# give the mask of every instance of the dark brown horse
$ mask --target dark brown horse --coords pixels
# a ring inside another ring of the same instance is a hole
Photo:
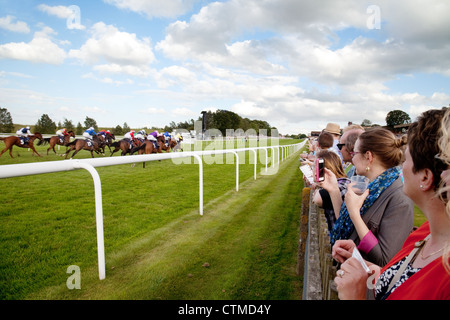
[[[158,144],[158,148],[156,148],[153,142],[149,140],[145,140],[143,144],[139,146],[134,147],[130,152],[130,155],[132,155],[136,152],[138,152],[138,154],[143,154],[162,153],[162,150],[168,150],[165,146],[165,138],[162,136],[158,136],[157,139]]]
[[[160,136],[156,138],[158,143],[158,148],[156,148],[153,142],[149,140],[145,140],[145,142],[140,146],[134,148],[130,151],[130,155],[133,155],[133,153],[138,152],[138,154],[143,154],[162,153],[163,150],[167,152],[169,152],[171,148],[173,149],[176,145],[177,144],[176,140],[169,139],[169,144],[167,148],[165,144],[165,140],[164,136]],[[145,162],[143,162],[143,168],[145,168]]]
[[[72,155],[71,159],[81,150],[89,150],[93,159],[94,157],[93,153],[94,151],[99,154],[99,149],[101,145],[101,143],[98,137],[94,135],[92,140],[88,142],[87,140],[81,139],[76,139],[66,145],[68,147],[65,156],[66,160],[71,150],[75,150]]]
[[[130,148],[130,140],[126,138],[125,138],[110,144],[112,145],[110,146],[115,148],[112,152],[110,156],[113,156],[114,153],[122,149],[121,156],[127,155],[125,154],[131,153],[131,150],[142,145],[144,143],[140,140],[136,138],[133,142],[133,148]]]
[[[103,135],[104,134],[98,134],[99,138],[101,142],[101,147],[104,154],[105,148],[105,146],[108,146],[110,153],[111,151],[111,145],[113,144],[113,140],[115,140],[115,135],[109,132],[107,132]]]
[[[0,154],[0,156],[9,149],[10,158],[14,158],[12,154],[12,150],[13,146],[17,146],[23,148],[29,148],[33,150],[33,154],[37,154],[38,156],[42,156],[35,150],[34,145],[34,141],[36,138],[42,141],[43,137],[42,136],[39,132],[35,132],[33,135],[29,135],[28,138],[28,142],[23,144],[20,138],[16,136],[0,137],[0,140],[4,141],[5,145],[5,147]]]
[[[164,143],[163,150],[165,150],[166,152],[170,152],[170,150],[174,151],[177,145],[177,143],[176,139],[171,138],[170,137],[168,141],[168,145],[167,148],[165,144]]]
[[[56,155],[55,146],[56,145],[58,145],[67,146],[67,145],[70,141],[70,137],[75,137],[75,133],[73,131],[69,131],[67,135],[64,136],[63,142],[61,142],[61,140],[59,136],[53,136],[49,138],[44,138],[43,140],[39,141],[38,145],[45,145],[48,143],[50,144],[49,148],[47,150],[47,156],[49,151],[49,150],[53,150]]]

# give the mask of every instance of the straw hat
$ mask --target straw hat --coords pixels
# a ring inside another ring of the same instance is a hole
[[[340,128],[339,124],[335,123],[328,123],[325,129],[323,130],[326,132],[330,132],[328,133],[340,135]]]

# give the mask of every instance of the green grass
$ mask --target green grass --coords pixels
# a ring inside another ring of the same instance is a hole
[[[97,168],[102,181],[106,261],[106,280],[98,281],[95,214],[92,177],[85,170],[5,179],[0,180],[3,202],[0,212],[0,299],[299,299],[301,294],[301,279],[295,275],[298,233],[298,219],[300,212],[302,184],[296,156],[282,163],[278,175],[260,176],[253,181],[253,165],[248,163],[248,152],[244,164],[240,165],[240,191],[235,191],[235,165],[204,165],[204,216],[198,215],[198,165],[175,165],[170,161],[150,162],[144,170],[141,164]],[[15,149],[21,156],[13,160],[5,153],[0,159],[0,164],[40,161],[57,161],[62,159],[53,155],[32,158],[25,149]],[[79,265],[82,278],[82,290],[68,290],[66,268],[71,265]],[[80,157],[89,157],[89,152],[80,153]],[[202,266],[206,261],[210,267]],[[257,171],[264,167],[260,164]]]

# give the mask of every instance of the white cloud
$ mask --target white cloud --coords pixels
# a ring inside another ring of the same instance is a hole
[[[108,84],[112,84],[116,86],[124,85],[125,84],[130,85],[134,84],[134,81],[130,79],[126,79],[125,81],[117,80],[115,80],[109,77],[106,77],[100,78],[96,76],[93,73],[83,74],[82,77],[84,79],[91,79],[99,82]]]
[[[81,11],[79,7],[75,5],[68,6],[61,6],[63,5],[55,6],[51,6],[44,4],[39,4],[38,9],[50,15],[53,15],[57,17],[62,19],[66,19],[67,28],[72,29],[84,30],[86,28],[81,23]]]
[[[117,7],[121,9],[125,9],[144,14],[149,18],[156,17],[167,17],[172,18],[183,14],[190,10],[195,2],[200,1],[198,0],[133,0],[104,0],[104,2],[108,3]]]
[[[193,110],[186,108],[177,108],[172,111],[172,112],[174,115],[190,117],[193,116],[198,115],[198,112],[194,112]]]
[[[58,46],[51,38],[51,34],[56,34],[50,27],[44,27],[41,31],[35,32],[33,39],[29,43],[21,42],[13,42],[0,45],[0,58],[7,59],[21,60],[40,63],[55,64],[62,64],[66,56],[65,51]]]
[[[86,106],[82,108],[85,111],[89,113],[100,114],[107,114],[107,110],[106,109],[95,106],[91,107],[92,106]]]
[[[139,110],[138,112],[140,113],[147,114],[166,114],[166,111],[163,109],[161,108],[149,107],[143,110]]]
[[[53,15],[57,17],[62,19],[66,19],[72,16],[72,10],[65,6],[51,6],[44,4],[39,4],[38,9],[50,15]]]
[[[102,74],[125,74],[133,76],[142,77],[146,77],[148,76],[150,72],[150,68],[149,67],[145,65],[141,66],[125,65],[121,65],[116,63],[115,63],[110,64],[96,65],[92,68],[96,71],[97,71]]]
[[[92,64],[100,62],[105,62],[107,63],[95,66],[95,70],[105,73],[123,73],[138,76],[144,76],[148,75],[149,69],[149,65],[155,61],[155,58],[151,48],[150,41],[148,38],[139,39],[136,34],[120,31],[114,26],[104,24],[103,22],[98,22],[91,28],[92,37],[86,41],[79,50],[70,50],[69,56],[78,59],[83,63]]]
[[[15,32],[24,33],[28,33],[30,32],[30,28],[28,26],[26,22],[20,21],[14,22],[16,18],[16,17],[8,15],[5,17],[1,17],[0,20],[0,28],[11,31]]]

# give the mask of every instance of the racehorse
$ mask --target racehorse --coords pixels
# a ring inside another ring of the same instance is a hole
[[[0,156],[9,149],[10,158],[14,158],[12,154],[12,149],[14,145],[23,148],[29,148],[33,150],[33,156],[35,152],[38,156],[42,156],[35,150],[34,145],[34,141],[37,137],[41,142],[43,138],[41,134],[42,133],[36,132],[32,135],[28,135],[28,142],[23,144],[22,145],[21,140],[20,138],[16,136],[0,137],[0,140],[4,141],[5,145],[5,147],[0,154]]]
[[[102,143],[101,147],[103,150],[103,154],[105,150],[105,146],[108,146],[110,153],[111,151],[111,145],[113,144],[113,140],[115,140],[115,135],[109,132],[106,132],[105,135],[101,134],[98,135],[100,140]]]
[[[159,145],[157,149],[153,142],[149,140],[147,140],[140,146],[134,148],[130,151],[130,155],[133,155],[137,150],[139,154],[143,154],[162,153],[162,149],[169,153],[170,149],[170,148],[174,148],[177,144],[176,140],[173,140],[169,139],[169,145],[167,148],[165,145],[165,140],[164,136],[159,136],[156,138]],[[145,168],[145,162],[143,162],[143,168]]]
[[[177,145],[177,141],[175,139],[169,138],[168,141],[167,147],[165,143],[164,144],[162,147],[162,151],[163,150],[167,152],[170,152],[170,150],[174,150]]]
[[[65,154],[65,156],[66,160],[69,154],[72,150],[75,150],[72,155],[71,159],[81,150],[89,150],[93,159],[94,157],[93,153],[94,151],[99,154],[99,149],[101,145],[101,143],[98,137],[99,136],[94,136],[89,145],[87,140],[81,139],[76,139],[66,145],[68,148]]]
[[[141,140],[137,139],[135,139],[133,143],[135,147],[131,148],[130,147],[130,140],[126,138],[123,139],[115,142],[111,144],[112,145],[110,146],[115,148],[112,152],[110,156],[113,156],[114,153],[122,149],[121,156],[127,155],[125,154],[131,153],[131,150],[142,145],[143,143]]]
[[[37,143],[39,144],[37,145],[45,145],[48,143],[50,144],[49,148],[47,150],[47,156],[49,151],[49,150],[53,150],[56,155],[55,146],[55,145],[59,145],[66,146],[70,141],[70,137],[75,137],[75,133],[73,131],[69,131],[67,135],[65,135],[62,143],[59,136],[53,136],[49,138],[45,138]]]
[[[162,153],[163,147],[165,151],[166,150],[165,143],[165,139],[163,136],[159,136],[156,138],[159,145],[159,146],[160,147],[156,148],[153,142],[149,140],[145,140],[145,141],[142,145],[135,147],[131,149],[130,154],[131,155],[138,151],[139,154],[143,154]]]

